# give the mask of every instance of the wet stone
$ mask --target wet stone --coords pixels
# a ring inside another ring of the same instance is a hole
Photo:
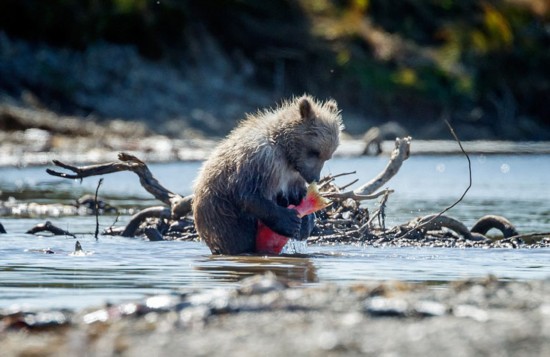
[[[405,300],[393,298],[378,297],[374,297],[369,299],[365,303],[365,311],[373,316],[403,317],[409,316],[409,305]]]

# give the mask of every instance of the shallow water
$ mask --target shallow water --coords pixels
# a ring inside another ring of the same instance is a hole
[[[78,308],[110,301],[114,302],[177,290],[229,287],[245,276],[270,270],[280,275],[309,284],[328,282],[343,284],[376,279],[397,279],[417,282],[426,281],[442,283],[458,279],[493,274],[504,279],[544,279],[550,277],[550,249],[518,250],[493,249],[377,248],[352,245],[308,246],[306,256],[278,257],[212,257],[204,244],[192,242],[148,242],[137,239],[100,236],[97,242],[93,237],[95,217],[53,217],[55,225],[76,233],[87,255],[72,256],[76,239],[63,237],[37,237],[23,233],[29,228],[44,221],[45,217],[29,218],[0,217],[0,221],[9,233],[0,237],[0,307],[23,305],[31,308],[56,307]],[[463,201],[448,213],[470,226],[484,214],[497,214],[505,216],[513,222],[521,233],[550,231],[550,155],[514,156],[472,156],[473,186]],[[462,156],[412,156],[387,186],[395,190],[387,204],[387,225],[403,223],[417,216],[434,213],[454,202],[468,185],[467,160]],[[86,179],[83,183],[58,179],[47,175],[42,167],[29,168],[0,168],[0,187],[2,201],[12,195],[21,200],[45,202],[72,201],[83,193],[94,193],[99,178]],[[157,204],[141,187],[136,176],[130,173],[117,173],[106,177],[99,193],[115,205],[143,206]],[[167,188],[184,195],[190,193],[192,183],[200,164],[195,162],[150,165],[151,171]],[[358,177],[361,183],[375,176],[387,164],[387,157],[375,158],[340,158],[327,163],[325,172],[338,173],[356,170],[356,175],[339,179],[339,183],[344,184]],[[104,216],[99,218],[102,229],[112,224],[114,216]],[[41,250],[50,248],[56,254],[45,254]],[[121,217],[118,224],[124,224],[129,217]],[[376,208],[376,202],[367,202],[368,207]]]

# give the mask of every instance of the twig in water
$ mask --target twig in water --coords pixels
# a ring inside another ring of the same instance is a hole
[[[359,179],[356,179],[347,184],[340,187],[339,186],[339,190],[341,190],[341,191],[345,189],[359,181]]]
[[[99,228],[99,218],[98,220],[99,212],[99,207],[98,198],[97,200],[99,188],[101,185],[103,181],[103,177],[102,179],[101,177],[96,188],[94,200],[95,204],[96,227],[95,232],[95,237],[96,241],[98,240]]]
[[[349,175],[356,174],[356,171],[350,171],[352,172],[347,172],[341,173],[334,175],[329,175],[322,179],[321,181],[327,180],[331,180],[336,178]]]
[[[386,203],[388,199],[390,192],[389,190],[385,190],[385,193],[381,200],[380,205],[380,209],[379,207],[378,214],[379,225],[381,228],[384,235],[386,230],[385,225],[385,213]]]
[[[348,175],[356,174],[356,171],[351,171],[353,172],[347,172],[334,175],[330,175],[330,174],[322,178],[318,184],[318,188],[321,189],[328,184],[334,181],[336,179],[335,178]]]
[[[120,217],[120,214],[116,214],[118,215],[116,216],[114,221],[111,226],[112,227],[114,227],[118,221]]]
[[[389,194],[393,193],[393,190],[385,189],[378,193],[378,196],[383,195],[383,196],[380,202],[380,207],[375,211],[373,213],[365,224],[359,228],[360,233],[364,233],[368,231],[374,219],[378,219],[379,225],[383,232],[385,233],[385,205],[389,196]]]
[[[337,192],[322,193],[323,196],[330,199],[346,200],[346,199],[350,198],[356,201],[369,200],[377,198],[380,196],[393,193],[395,191],[387,188],[383,190],[376,193],[367,195],[359,194],[355,193],[355,191]]]
[[[468,162],[469,179],[469,183],[467,187],[459,199],[449,206],[442,210],[442,211],[435,215],[430,219],[414,227],[407,231],[403,234],[398,237],[399,238],[403,237],[415,230],[417,230],[429,224],[433,221],[440,217],[445,213],[454,207],[463,200],[463,199],[472,186],[472,178],[471,161],[469,156],[463,147],[461,142],[450,123],[445,118],[445,122],[449,129],[452,135],[457,142],[462,152],[465,156]]]

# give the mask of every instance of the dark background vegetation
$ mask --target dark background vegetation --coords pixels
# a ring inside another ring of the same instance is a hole
[[[0,4],[0,31],[11,41],[23,41],[31,46],[48,46],[49,51],[82,52],[100,42],[134,47],[141,58],[153,64],[177,68],[182,73],[192,73],[194,68],[211,69],[213,76],[241,76],[242,98],[255,97],[231,112],[211,108],[235,105],[239,97],[232,96],[188,105],[190,111],[198,107],[210,114],[210,120],[231,124],[201,127],[201,116],[188,116],[184,113],[167,113],[161,120],[167,121],[171,115],[196,126],[206,134],[223,135],[242,114],[241,109],[249,111],[256,105],[271,104],[284,97],[309,92],[320,98],[333,97],[339,102],[351,132],[356,134],[372,125],[391,120],[398,121],[418,137],[434,138],[443,134],[442,117],[451,120],[465,138],[512,139],[550,139],[550,3],[544,0],[280,0],[261,1],[253,0],[159,0],[2,0]],[[4,70],[0,69],[0,92],[13,99],[29,92],[46,107],[69,114],[125,117],[117,112],[103,111],[81,105],[71,97],[71,90],[61,86],[59,80],[37,80],[7,69],[12,55],[4,53]],[[148,113],[127,115],[127,119],[147,119]],[[204,84],[202,97],[209,95],[209,84]]]

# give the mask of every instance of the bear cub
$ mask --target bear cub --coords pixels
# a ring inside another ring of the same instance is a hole
[[[249,115],[222,141],[202,167],[194,187],[193,211],[196,229],[200,237],[208,246],[213,254],[228,254],[255,253],[258,219],[277,233],[297,239],[306,239],[313,228],[313,215],[299,218],[296,210],[287,206],[299,204],[305,195],[307,183],[318,181],[325,161],[331,158],[339,143],[339,136],[343,126],[340,113],[334,100],[320,102],[307,95],[286,102],[272,110],[265,110],[254,115]]]

